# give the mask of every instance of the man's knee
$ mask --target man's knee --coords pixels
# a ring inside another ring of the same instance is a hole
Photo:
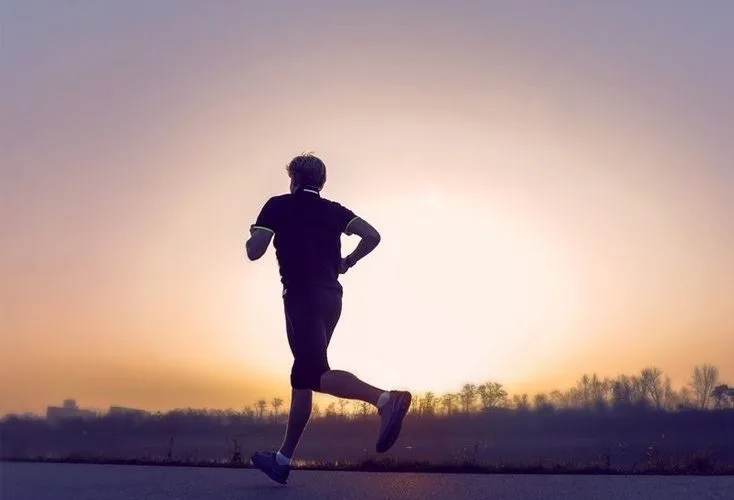
[[[328,364],[314,365],[301,365],[296,362],[291,373],[291,385],[293,389],[302,390],[311,390],[319,392],[321,391],[321,376],[330,370]]]

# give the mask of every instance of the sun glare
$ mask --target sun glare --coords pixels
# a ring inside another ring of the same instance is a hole
[[[345,278],[345,309],[342,323],[335,338],[332,359],[347,366],[358,366],[357,371],[368,378],[379,377],[377,382],[387,384],[397,381],[418,390],[450,390],[465,382],[479,382],[492,378],[508,383],[521,382],[532,377],[546,360],[559,354],[559,335],[569,331],[578,307],[578,280],[575,272],[556,242],[546,239],[525,221],[504,219],[484,201],[459,198],[435,189],[427,189],[405,199],[384,201],[370,210],[382,223],[383,245],[360,270]],[[479,220],[470,214],[487,214]]]

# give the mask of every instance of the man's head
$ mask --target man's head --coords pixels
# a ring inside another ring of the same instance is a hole
[[[295,157],[288,165],[286,169],[291,180],[291,192],[295,192],[298,188],[308,188],[320,191],[324,186],[326,179],[326,168],[324,163],[317,157],[310,153]]]

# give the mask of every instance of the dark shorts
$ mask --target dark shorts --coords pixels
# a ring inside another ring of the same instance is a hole
[[[342,290],[314,287],[304,290],[289,289],[283,297],[288,340],[294,359],[291,375],[291,386],[295,389],[308,389],[320,391],[320,377],[330,369],[327,356],[327,349],[341,314],[342,304]]]

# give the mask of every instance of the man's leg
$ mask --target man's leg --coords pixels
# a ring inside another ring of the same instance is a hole
[[[370,403],[377,407],[381,418],[380,432],[375,451],[382,453],[388,451],[395,443],[400,433],[403,420],[409,409],[412,399],[410,392],[404,391],[385,391],[374,387],[362,381],[351,373],[339,370],[329,370],[320,377],[320,391],[340,398],[355,399]]]
[[[288,339],[294,358],[294,363],[291,375],[292,396],[288,423],[284,440],[280,449],[277,453],[267,452],[256,452],[251,459],[253,464],[275,481],[285,485],[289,476],[291,459],[310,417],[312,406],[312,391],[304,377],[304,371],[308,373],[308,365],[313,356],[312,343],[318,350],[319,334],[315,319],[308,307],[302,307],[301,300],[293,301],[290,294],[284,298],[285,305],[286,327]],[[325,339],[321,339],[321,343],[325,344]]]
[[[389,397],[389,392],[370,385],[364,382],[351,373],[340,370],[330,370],[321,375],[320,386],[322,392],[341,398],[350,399],[354,399],[366,402],[378,407]],[[379,398],[384,394],[382,402]]]
[[[289,343],[294,359],[291,375],[291,385],[292,389],[291,406],[285,437],[276,458],[278,464],[284,466],[289,465],[311,415],[312,407],[312,391],[317,388],[320,367],[324,365],[327,370],[329,365],[326,360],[327,334],[319,305],[312,294],[291,294],[285,297],[286,328]]]
[[[411,393],[403,391],[386,391],[368,384],[364,382],[351,373],[341,370],[331,370],[326,357],[326,348],[323,352],[324,358],[319,371],[320,375],[314,387],[317,391],[341,398],[364,401],[377,407],[381,418],[380,432],[376,448],[377,452],[385,452],[394,444],[400,432],[402,421],[410,406],[411,400]],[[324,321],[327,349],[341,314],[341,292],[325,296],[323,303]]]
[[[384,404],[389,396],[388,392],[370,385],[364,382],[351,373],[340,370],[333,370],[326,364],[327,371],[322,374],[319,381],[320,391],[337,397],[363,401],[378,407]],[[327,349],[342,312],[342,301],[341,292],[335,292],[331,298],[324,301],[325,307],[325,322],[327,337]]]
[[[381,418],[380,432],[376,447],[377,452],[384,452],[390,449],[397,439],[401,429],[403,419],[408,411],[411,403],[411,393],[404,391],[387,391],[373,386],[364,382],[351,373],[340,370],[331,370],[326,359],[318,383],[318,391],[337,397],[364,401],[377,407]],[[341,314],[341,293],[337,293],[324,302],[325,306],[325,322],[327,337],[327,348],[335,328]]]
[[[312,411],[312,390],[292,389],[291,407],[285,437],[279,452],[288,459],[292,457],[308,422]]]

